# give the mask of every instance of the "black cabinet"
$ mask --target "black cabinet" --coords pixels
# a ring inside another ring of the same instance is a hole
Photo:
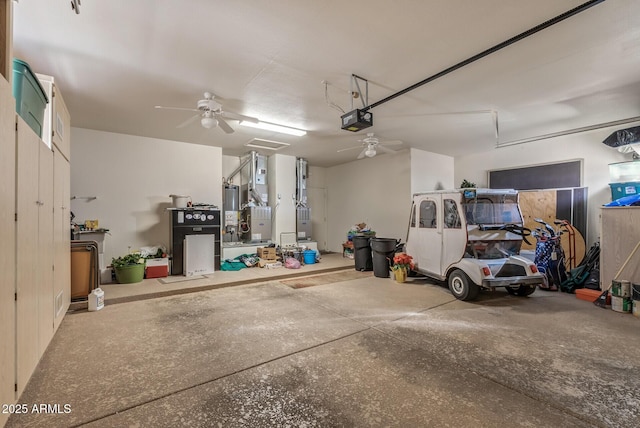
[[[210,234],[215,236],[215,269],[220,271],[221,253],[221,227],[220,210],[213,208],[209,208],[193,207],[195,208],[171,209],[171,231],[170,242],[172,258],[171,275],[180,275],[184,274],[184,242],[185,236],[189,235]]]

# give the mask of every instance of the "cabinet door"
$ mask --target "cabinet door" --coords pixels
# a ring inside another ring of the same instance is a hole
[[[53,86],[53,110],[51,127],[52,125],[52,143],[55,144],[66,159],[70,161],[70,115],[63,98],[62,95],[55,84]]]
[[[70,164],[54,146],[54,265],[54,280],[53,287],[54,309],[54,332],[58,328],[70,304],[70,212],[69,208],[70,202]]]
[[[38,304],[37,267],[39,263],[37,259],[39,213],[38,184],[38,161],[41,142],[39,137],[35,134],[22,118],[17,117],[16,150],[17,154],[16,169],[16,181],[17,199],[16,210],[17,216],[16,227],[16,290],[17,294],[16,309],[16,351],[17,359],[16,363],[17,397],[21,394],[39,359]]]
[[[38,212],[38,244],[36,264],[37,276],[38,312],[39,354],[42,355],[53,336],[54,314],[53,279],[53,234],[54,216],[53,193],[53,152],[43,142],[39,142],[39,167],[37,171],[39,177],[38,192],[39,207]]]
[[[14,203],[16,192],[15,161],[16,157],[15,148],[15,101],[11,93],[11,87],[5,79],[0,78],[0,192],[5,200],[0,206],[0,357],[0,403],[10,404],[15,401],[14,385],[15,381],[15,342],[16,338],[15,331],[15,242],[16,224],[14,216],[16,207]],[[0,412],[0,426],[4,425],[9,415]]]

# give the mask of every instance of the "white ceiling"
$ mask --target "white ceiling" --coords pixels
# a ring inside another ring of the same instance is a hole
[[[22,0],[14,4],[14,55],[28,62],[34,71],[55,76],[71,112],[72,126],[120,133],[219,146],[230,156],[248,152],[244,144],[254,137],[287,142],[290,146],[277,152],[308,158],[310,165],[329,166],[354,160],[359,150],[336,153],[340,149],[354,146],[372,130],[383,140],[403,140],[405,146],[454,156],[493,149],[496,145],[493,110],[498,116],[501,143],[640,115],[640,0],[609,0],[430,83],[372,109],[375,126],[357,133],[341,130],[340,111],[328,105],[322,81],[329,81],[328,98],[347,112],[351,109],[350,86],[352,73],[369,80],[369,104],[409,86],[581,4],[585,0],[326,0],[322,1],[288,0],[82,0],[80,15],[71,10],[69,0]],[[241,127],[231,120],[235,133],[228,135],[218,128],[205,131],[197,122],[185,128],[175,128],[192,114],[188,111],[158,110],[155,105],[193,108],[206,90],[216,94],[226,110],[308,130],[306,137],[296,137]],[[353,106],[362,107],[358,98]]]

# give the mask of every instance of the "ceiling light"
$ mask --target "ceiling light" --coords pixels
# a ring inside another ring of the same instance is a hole
[[[218,125],[218,121],[215,118],[211,117],[203,117],[201,120],[201,125],[205,128],[209,129],[214,127]]]
[[[375,156],[376,155],[376,151],[375,148],[369,146],[365,152],[365,156],[370,157],[370,158]]]
[[[247,121],[239,121],[239,124],[248,127],[256,128],[266,130],[287,134],[297,136],[304,136],[307,132],[303,130],[261,121],[254,123]]]

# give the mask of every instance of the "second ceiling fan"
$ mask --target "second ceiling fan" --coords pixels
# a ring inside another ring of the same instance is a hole
[[[229,134],[234,132],[234,129],[230,126],[226,120],[232,120],[245,121],[255,123],[260,121],[256,118],[223,110],[222,105],[215,100],[215,95],[210,92],[204,92],[204,99],[197,101],[197,108],[167,107],[156,105],[155,108],[160,109],[167,109],[192,111],[199,112],[177,126],[177,128],[183,128],[195,122],[199,119],[202,127],[209,129],[219,126],[224,132]]]
[[[398,140],[385,141],[381,141],[372,133],[367,133],[367,137],[357,141],[361,141],[361,145],[338,150],[337,152],[341,152],[360,148],[362,149],[360,153],[357,157],[357,159],[361,159],[365,157],[372,157],[376,156],[378,150],[383,151],[381,152],[392,154],[397,152],[384,146],[389,145],[395,145],[402,144],[402,141]]]

